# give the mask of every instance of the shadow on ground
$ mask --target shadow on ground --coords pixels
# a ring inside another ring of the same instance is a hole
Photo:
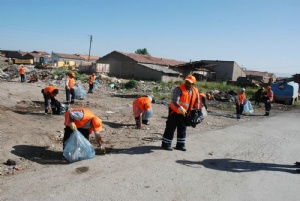
[[[270,163],[260,163],[243,160],[226,158],[222,159],[206,159],[202,161],[177,160],[176,162],[183,165],[194,168],[201,168],[202,166],[206,168],[222,171],[224,171],[236,173],[251,172],[258,171],[271,171],[284,172],[289,173],[296,174],[296,170],[294,170],[298,167],[295,165],[278,164]]]

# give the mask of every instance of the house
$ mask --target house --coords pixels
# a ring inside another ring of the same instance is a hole
[[[245,73],[248,78],[255,80],[261,83],[261,84],[265,84],[272,83],[276,81],[276,75],[273,73],[264,72],[249,70],[244,70]]]
[[[191,74],[194,76],[195,76],[196,80],[203,81],[201,80],[211,81],[215,81],[216,77],[216,76],[215,72],[205,67],[210,66],[212,65],[210,64],[208,64],[201,61],[196,61],[194,62],[190,62],[181,64],[174,67],[169,67],[172,69],[178,72],[180,72],[183,76],[184,77]]]
[[[246,75],[242,68],[234,61],[230,61],[212,60],[201,60],[202,62],[207,64],[206,68],[214,72],[215,72],[216,77],[216,81],[237,81],[237,78],[240,77],[245,77]]]
[[[84,60],[85,59],[79,56],[74,54],[70,54],[58,53],[52,52],[51,55],[51,61],[54,66],[56,66],[60,67],[60,66],[65,64],[66,65],[70,65],[77,67],[81,65]]]
[[[31,59],[33,60],[33,64],[35,65],[44,64],[48,64],[50,61],[51,55],[49,53],[40,51],[35,51],[28,53],[23,56],[23,59]]]
[[[80,54],[75,54],[75,55],[83,58],[85,62],[92,62],[92,63],[97,61],[100,57],[98,56],[90,56],[92,55],[88,56],[90,55]]]
[[[139,79],[146,80],[161,81],[166,82],[173,81],[182,80],[180,73],[171,69],[171,67],[185,63],[185,62],[162,58],[153,57],[148,55],[135,54],[131,53],[127,53],[116,51],[114,51],[104,56],[96,61],[97,62],[96,66],[97,70],[101,70],[100,68],[108,70],[108,75],[120,78],[129,79]]]

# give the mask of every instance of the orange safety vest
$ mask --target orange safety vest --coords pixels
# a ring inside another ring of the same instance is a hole
[[[189,111],[187,111],[189,107],[189,105],[194,106],[195,103],[199,94],[198,95],[198,90],[194,87],[192,87],[192,95],[186,90],[185,85],[186,84],[183,84],[179,85],[179,87],[181,89],[182,95],[180,97],[179,101],[179,105],[183,107],[187,112],[191,112]],[[169,106],[173,111],[179,114],[180,114],[180,110],[171,102]],[[192,101],[191,99],[192,97]]]
[[[199,93],[201,103],[200,106],[200,110],[204,105],[204,104],[203,101],[204,103],[204,98],[206,98],[206,94],[203,93]]]
[[[93,84],[95,81],[95,76],[91,75],[89,78],[89,84]]]
[[[59,89],[55,86],[49,86],[44,89],[44,93],[47,95],[49,92],[52,98],[53,96],[54,98],[54,94],[53,92],[55,89]]]
[[[269,99],[272,103],[273,101],[273,91],[270,89],[267,93],[267,97],[269,97]]]
[[[149,98],[147,97],[141,97],[137,99],[136,99],[135,103],[136,103],[138,107],[142,112],[143,114],[145,110],[149,110],[151,107],[151,103]]]
[[[73,89],[74,88],[75,82],[74,78],[68,77],[68,85],[70,89]]]
[[[65,114],[65,118],[64,125],[69,126],[70,124],[70,119],[69,114],[71,110],[71,112],[78,111],[83,111],[83,118],[80,120],[74,120],[74,122],[77,128],[80,128],[84,126],[90,120],[97,116],[94,113],[87,109],[83,108],[76,108],[78,109],[68,110]],[[102,120],[101,122],[100,129],[99,129],[101,132],[102,128]],[[89,132],[92,133],[93,129],[94,128],[90,128]]]
[[[237,103],[239,104],[243,104],[246,98],[246,97],[245,93],[243,93],[239,92],[237,96]]]
[[[19,73],[23,75],[24,73],[25,75],[25,69],[26,68],[22,67],[19,69]]]

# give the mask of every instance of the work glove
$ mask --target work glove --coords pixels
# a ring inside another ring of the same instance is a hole
[[[66,90],[70,90],[71,89],[67,86],[66,85]]]
[[[267,103],[270,103],[270,100],[268,98]]]
[[[186,111],[181,105],[179,108],[180,113],[184,116],[186,115]]]
[[[76,126],[74,122],[71,122],[70,127],[72,131],[76,129]]]

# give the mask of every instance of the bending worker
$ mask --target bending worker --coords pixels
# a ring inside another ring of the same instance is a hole
[[[74,86],[75,88],[75,83],[74,76],[75,78],[75,73],[71,72],[67,78],[66,81],[66,87],[65,85],[66,91],[66,100],[68,105],[71,104],[69,103],[74,104],[75,96],[75,91]],[[71,95],[71,103],[70,101],[70,94]]]
[[[240,92],[238,92],[236,99],[236,111],[237,119],[240,119],[240,116],[243,112],[244,106],[244,102],[246,99],[245,88],[242,88]]]
[[[188,75],[185,80],[185,82],[174,89],[173,92],[172,101],[169,106],[169,111],[165,129],[162,140],[162,148],[166,150],[174,150],[171,146],[172,141],[174,136],[174,133],[177,127],[177,143],[175,149],[183,151],[186,151],[185,143],[187,126],[182,123],[180,119],[184,117],[186,113],[190,114],[191,109],[199,109],[200,103],[199,95],[198,91],[194,85],[196,83],[196,79],[193,75]]]
[[[207,110],[208,110],[206,101],[207,99],[207,98],[206,94],[201,91],[199,92],[200,100],[200,109],[204,106],[207,112]]]
[[[133,114],[135,118],[136,126],[137,129],[141,129],[142,125],[143,124],[147,125],[148,123],[148,119],[152,117],[153,111],[151,106],[152,98],[151,96],[146,96],[138,98],[133,102],[132,106],[133,110]]]
[[[93,93],[94,84],[95,80],[95,73],[92,73],[91,77],[90,75],[89,78],[89,82],[88,80],[89,85],[89,89],[88,93]]]
[[[265,115],[263,116],[269,116],[270,114],[271,106],[271,102],[273,102],[273,99],[274,95],[273,91],[272,91],[270,86],[267,86],[267,93],[265,97],[266,101],[265,99]]]
[[[102,120],[92,112],[90,110],[83,108],[79,108],[75,109],[69,110],[65,113],[65,119],[64,126],[65,124],[63,143],[63,149],[64,149],[66,145],[65,144],[66,140],[69,139],[70,136],[73,131],[73,130],[77,128],[84,137],[88,140],[89,140],[89,136],[94,130],[95,137],[98,144],[102,153],[105,153],[105,150],[103,146],[102,147],[103,143],[100,133],[102,130]]]
[[[50,113],[52,113],[52,109],[51,105],[56,105],[56,101],[55,97],[59,92],[58,88],[55,86],[49,86],[47,87],[41,91],[43,94],[44,98],[45,114]]]

